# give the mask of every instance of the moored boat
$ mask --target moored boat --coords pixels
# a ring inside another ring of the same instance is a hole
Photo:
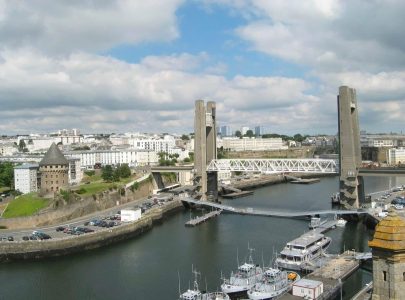
[[[248,292],[249,299],[259,300],[270,299],[274,299],[288,292],[292,288],[292,284],[296,281],[300,279],[298,273],[290,271],[283,271],[279,269],[275,268],[268,268],[264,273],[262,280],[254,285]]]
[[[330,244],[331,242],[331,237],[326,237],[322,234],[318,233],[312,231],[305,234],[298,238],[294,240],[289,242],[281,252],[279,257],[277,257],[276,262],[277,266],[281,268],[300,271],[304,264],[310,264],[321,256]]]
[[[249,257],[247,261],[243,264],[239,266],[237,272],[235,273],[232,272],[229,279],[225,279],[223,284],[221,286],[221,291],[231,296],[246,296],[249,289],[253,287],[255,283],[261,280],[263,276],[263,269],[258,265],[254,264],[252,256],[253,249],[249,249]]]

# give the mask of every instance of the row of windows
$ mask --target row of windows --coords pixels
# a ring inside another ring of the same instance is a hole
[[[383,271],[383,280],[386,281],[388,280],[387,271]],[[403,281],[405,281],[405,272],[403,272]]]
[[[50,184],[54,184],[54,181],[50,181]],[[59,184],[59,181],[55,181],[55,184]],[[48,183],[48,181],[45,181],[46,186]],[[63,180],[62,183],[63,184],[66,182]]]

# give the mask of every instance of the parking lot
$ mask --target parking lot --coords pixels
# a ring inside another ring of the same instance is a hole
[[[39,241],[49,239],[59,239],[70,238],[86,234],[91,234],[103,230],[111,230],[115,227],[120,226],[124,223],[121,220],[121,210],[140,209],[142,214],[146,214],[150,210],[156,207],[163,206],[164,204],[173,200],[172,195],[155,195],[147,198],[135,201],[86,216],[60,224],[47,227],[15,231],[11,230],[3,230],[0,234],[0,242],[33,241]]]

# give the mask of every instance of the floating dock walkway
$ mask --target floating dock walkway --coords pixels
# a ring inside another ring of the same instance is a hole
[[[192,219],[185,223],[185,226],[192,227],[196,226],[212,218],[220,215],[222,211],[223,210],[215,210],[208,213],[198,217]]]

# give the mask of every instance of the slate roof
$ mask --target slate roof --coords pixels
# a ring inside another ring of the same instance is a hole
[[[49,165],[68,165],[68,161],[64,156],[60,150],[54,142],[50,147],[46,153],[44,157],[40,162],[39,164],[40,166]]]

